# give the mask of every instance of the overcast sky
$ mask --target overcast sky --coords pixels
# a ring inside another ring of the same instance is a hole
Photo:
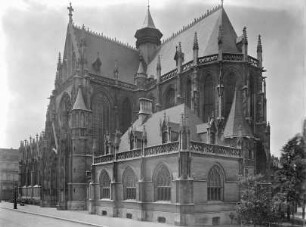
[[[24,140],[44,130],[46,111],[51,92],[54,87],[54,83],[58,53],[63,51],[68,19],[67,11],[68,1],[56,0],[14,0],[1,3],[0,50],[0,148],[18,148],[20,140]],[[268,118],[271,125],[271,153],[279,156],[282,146],[297,133],[301,132],[302,121],[306,115],[306,111],[305,45],[305,6],[304,0],[225,0],[224,5],[227,13],[237,34],[241,35],[243,26],[247,26],[249,42],[249,54],[256,57],[257,35],[262,34],[264,67],[268,70],[265,74],[267,78]],[[73,20],[78,26],[83,24],[93,30],[129,43],[135,45],[134,33],[141,26],[145,17],[147,0],[72,0],[74,11]],[[214,6],[221,2],[217,0],[150,0],[150,7],[154,22],[166,38]]]

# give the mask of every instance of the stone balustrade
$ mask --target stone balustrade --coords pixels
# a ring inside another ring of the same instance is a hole
[[[222,58],[224,61],[243,61],[243,54],[237,54],[227,53],[223,53]]]
[[[253,66],[258,67],[259,65],[259,61],[256,59],[250,56],[248,56],[248,60],[249,64],[251,64]]]
[[[95,165],[97,163],[101,163],[113,161],[114,155],[112,154],[106,154],[108,155],[97,156],[99,157],[94,157],[94,161]]]
[[[171,142],[173,143],[168,143],[160,145],[148,147],[144,148],[143,152],[142,153],[142,149],[136,149],[128,151],[121,152],[116,154],[116,159],[117,161],[130,159],[134,158],[138,158],[142,156],[153,156],[161,154],[169,153],[174,152],[179,150],[179,142]],[[94,164],[101,163],[109,162],[115,160],[113,154],[109,154],[100,156],[94,158]]]
[[[212,144],[208,144],[200,142],[195,142],[191,141],[190,144],[190,150],[197,153],[210,154],[214,154],[227,156],[232,157],[241,157],[241,149],[217,145]]]
[[[168,143],[160,145],[148,147],[147,146],[144,150],[144,156],[152,156],[161,154],[168,153],[179,150],[179,142],[171,142],[173,143]]]
[[[136,158],[141,156],[141,149],[136,149],[134,150],[133,150],[122,152],[116,154],[116,159],[119,160],[123,160],[132,158]]]

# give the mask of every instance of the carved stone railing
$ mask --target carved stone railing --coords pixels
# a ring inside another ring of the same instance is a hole
[[[171,142],[173,143],[168,143],[160,145],[148,147],[147,146],[144,150],[144,156],[152,156],[165,153],[169,153],[174,151],[178,151],[179,149],[179,142]]]
[[[253,66],[258,67],[259,65],[259,61],[256,59],[250,56],[248,56],[248,60],[249,64],[251,64]]]
[[[136,88],[136,86],[135,85],[120,81],[116,81],[115,79],[101,76],[96,75],[92,74],[90,74],[91,77],[93,81],[97,81],[108,85],[113,86],[117,85],[124,88],[130,89],[132,90]]]
[[[202,57],[198,59],[198,64],[204,64],[216,61],[218,60],[218,54],[213,54],[215,55],[210,55]]]
[[[127,151],[121,152],[116,154],[116,159],[118,160],[122,160],[127,159],[140,157],[141,155],[141,149],[136,149],[134,150]]]
[[[97,156],[99,157],[94,157],[94,161],[95,165],[97,163],[101,163],[113,161],[114,155],[112,154],[106,154],[108,155]]]
[[[226,61],[243,61],[243,54],[235,54],[227,53],[223,53],[222,55],[222,59]]]
[[[183,65],[182,66],[182,71],[186,71],[190,69],[193,65],[193,61],[190,61],[188,62]]]
[[[161,82],[163,82],[172,78],[177,74],[177,69],[175,69],[161,76],[160,81]]]
[[[234,148],[217,145],[208,144],[200,142],[195,142],[191,141],[190,144],[190,150],[194,152],[201,153],[210,153],[215,154],[228,156],[235,157],[240,157],[241,155],[241,149]]]

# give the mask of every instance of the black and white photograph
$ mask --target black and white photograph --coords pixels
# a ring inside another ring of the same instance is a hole
[[[54,227],[85,226],[110,227],[233,226],[276,227],[305,226],[306,184],[306,2],[301,0],[81,0],[2,0],[0,11],[0,227]]]

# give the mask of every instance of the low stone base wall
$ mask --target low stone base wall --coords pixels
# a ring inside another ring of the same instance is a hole
[[[70,210],[84,210],[88,209],[86,207],[86,202],[84,201],[68,201],[67,204],[67,209]]]

